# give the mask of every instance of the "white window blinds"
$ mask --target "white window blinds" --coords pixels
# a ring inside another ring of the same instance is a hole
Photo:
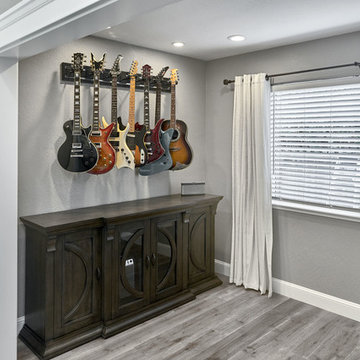
[[[360,209],[360,84],[351,84],[282,91],[273,91],[271,105],[271,138],[272,184],[273,198],[311,203],[345,208]]]

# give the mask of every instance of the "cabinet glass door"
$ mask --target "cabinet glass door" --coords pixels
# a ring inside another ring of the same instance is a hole
[[[145,228],[145,224],[141,222],[134,224],[130,224],[123,227],[119,225],[117,233],[117,243],[118,247],[117,256],[117,262],[118,272],[116,278],[118,284],[117,303],[119,312],[130,311],[144,305],[148,297],[148,287],[147,271],[145,271],[145,253],[146,249]]]
[[[154,278],[153,283],[155,286],[155,293],[154,295],[157,299],[165,294],[168,296],[170,292],[175,292],[179,291],[181,279],[180,278],[181,272],[180,268],[181,264],[178,260],[181,253],[181,229],[179,217],[172,216],[174,217],[163,217],[153,221],[153,251],[151,255],[151,263],[153,266],[153,271],[152,273]]]

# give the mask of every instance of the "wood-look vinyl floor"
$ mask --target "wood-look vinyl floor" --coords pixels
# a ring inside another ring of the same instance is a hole
[[[360,323],[276,294],[270,299],[253,291],[225,283],[221,286],[197,296],[196,300],[177,308],[108,339],[97,339],[55,358],[57,360],[207,360],[245,360],[250,359],[273,360],[360,360]],[[35,360],[38,358],[19,340],[18,345],[18,360]]]

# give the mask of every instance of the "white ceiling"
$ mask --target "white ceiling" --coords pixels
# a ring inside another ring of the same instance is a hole
[[[258,50],[336,35],[360,30],[360,0],[354,0],[184,0],[163,7],[152,12],[139,16],[127,22],[95,34],[96,36],[145,47],[205,60],[209,60]],[[240,34],[246,37],[245,41],[238,43],[229,41],[226,37],[232,34]],[[183,41],[186,45],[182,48],[175,48],[170,44],[174,41]]]
[[[0,0],[0,14],[4,13],[6,11],[18,3],[22,1],[20,0]]]

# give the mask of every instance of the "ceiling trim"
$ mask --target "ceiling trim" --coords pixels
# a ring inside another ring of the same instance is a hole
[[[10,9],[0,16],[0,29],[2,32],[2,41],[0,41],[0,54],[52,31],[71,22],[76,20],[81,17],[94,12],[118,1],[119,0],[83,0],[80,2],[76,2],[68,0],[25,0]],[[61,15],[56,9],[60,4],[64,10]],[[54,13],[58,13],[58,18],[52,22],[48,19],[54,18]]]
[[[27,16],[41,8],[54,0],[24,0],[19,3],[15,5],[0,15],[0,31],[1,31],[19,21],[23,18]]]

